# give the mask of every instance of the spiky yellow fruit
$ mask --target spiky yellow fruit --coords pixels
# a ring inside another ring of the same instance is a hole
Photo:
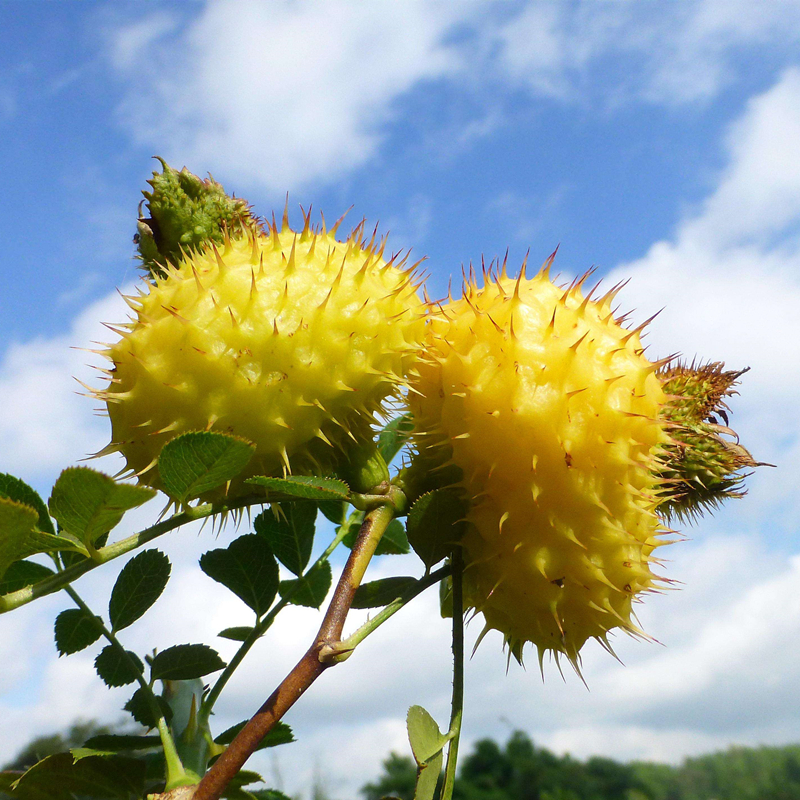
[[[533,642],[541,655],[548,650],[564,654],[576,665],[580,648],[592,636],[607,645],[607,631],[617,627],[638,632],[630,617],[632,600],[657,584],[651,566],[662,529],[658,517],[658,455],[667,438],[658,414],[666,400],[654,365],[645,357],[638,330],[626,330],[610,309],[616,289],[596,301],[582,295],[581,280],[561,289],[549,279],[549,262],[535,278],[490,275],[482,289],[470,279],[461,298],[446,305],[430,331],[427,363],[421,364],[410,402],[420,433],[417,440],[422,462],[459,467],[462,486],[469,499],[468,523],[463,539],[465,604],[483,613],[487,628],[501,631],[512,653],[520,660],[524,643]]]
[[[191,430],[211,430],[236,434],[253,442],[257,449],[244,477],[335,470],[347,448],[371,441],[374,416],[397,394],[416,358],[425,323],[411,268],[396,257],[384,261],[385,239],[364,241],[362,222],[344,243],[335,239],[336,230],[314,229],[306,216],[303,231],[292,231],[285,214],[283,224],[269,226],[266,234],[249,229],[223,244],[187,254],[175,267],[166,263],[139,298],[128,298],[136,318],[118,329],[122,336],[107,352],[114,365],[108,387],[99,394],[108,404],[113,439],[107,450],[120,450],[140,482],[160,487],[156,462],[163,445],[174,436]],[[242,491],[240,480],[229,492]]]

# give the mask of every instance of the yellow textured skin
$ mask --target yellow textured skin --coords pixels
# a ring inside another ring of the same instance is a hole
[[[533,279],[489,278],[484,289],[469,282],[462,298],[445,305],[430,334],[426,363],[421,365],[410,403],[421,433],[417,443],[424,460],[450,460],[463,471],[463,485],[472,502],[463,541],[465,604],[483,613],[487,629],[501,630],[512,653],[520,660],[524,642],[533,642],[541,655],[548,650],[566,655],[574,664],[585,641],[593,636],[607,646],[606,633],[617,626],[638,633],[630,618],[633,597],[652,588],[657,580],[649,565],[661,528],[655,512],[658,501],[654,468],[660,447],[667,439],[657,415],[665,400],[654,364],[644,356],[638,331],[628,331],[615,320],[610,306],[616,290],[597,301],[582,297],[580,281],[565,289],[552,284],[546,268]]]
[[[347,444],[372,439],[371,425],[387,399],[396,395],[416,359],[424,327],[424,311],[412,279],[413,268],[383,259],[384,242],[362,241],[363,222],[344,243],[336,240],[335,233],[310,228],[307,216],[304,231],[296,233],[285,224],[270,228],[266,236],[254,229],[220,247],[189,255],[137,298],[127,298],[136,316],[128,326],[118,326],[122,337],[107,353],[114,364],[107,389],[98,394],[107,402],[112,425],[112,443],[105,451],[120,450],[140,482],[160,487],[155,461],[165,442],[183,431],[210,430],[236,434],[256,444],[255,454],[245,473],[231,488],[231,494],[247,490],[240,480],[251,475],[271,475],[334,468]]]

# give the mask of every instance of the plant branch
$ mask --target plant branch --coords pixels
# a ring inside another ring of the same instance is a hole
[[[72,587],[67,585],[65,591],[81,610],[91,618],[104,637],[117,652],[136,679],[142,690],[154,717],[157,721],[157,728],[163,747],[167,768],[166,785],[167,789],[196,782],[185,770],[179,756],[170,730],[162,711],[149,683],[146,681],[142,672],[113,632],[107,628],[100,617],[94,614],[88,606]]]
[[[456,547],[451,557],[453,584],[453,631],[452,646],[454,663],[451,721],[448,734],[450,738],[444,781],[439,800],[451,800],[454,786],[459,741],[463,711],[464,671],[464,623],[462,582],[463,570],[462,554],[460,548]]]
[[[397,598],[387,605],[377,614],[369,619],[347,638],[341,641],[340,645],[336,648],[339,654],[337,660],[344,660],[355,648],[359,644],[376,629],[414,598],[428,588],[451,574],[451,565],[445,565],[420,579],[410,586]]]
[[[369,562],[386,528],[394,517],[396,505],[392,501],[391,496],[387,496],[385,504],[369,512],[363,522],[344,569],[335,589],[315,641],[289,674],[248,722],[203,778],[193,796],[193,800],[218,800],[230,781],[237,773],[264,737],[325,670],[336,661],[325,658],[325,653],[340,641],[346,617]]]
[[[13,610],[38,598],[57,592],[83,575],[101,565],[128,553],[160,536],[185,524],[217,514],[273,501],[262,494],[252,495],[225,503],[205,504],[190,508],[167,519],[119,541],[98,549],[92,558],[73,565],[37,583],[0,597],[0,614]]]
[[[254,627],[252,631],[243,642],[215,683],[202,703],[199,715],[200,719],[208,719],[222,690],[254,644],[271,626],[277,616],[290,602],[293,594],[299,588],[297,584],[293,591],[284,596]],[[306,576],[319,565],[328,559],[347,533],[347,526],[340,526],[339,532],[320,556],[305,572]]]

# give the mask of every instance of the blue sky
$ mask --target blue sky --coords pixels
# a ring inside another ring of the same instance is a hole
[[[692,541],[673,547],[671,573],[685,582],[684,590],[644,605],[641,619],[665,648],[620,640],[626,668],[599,653],[586,656],[590,693],[576,680],[558,681],[513,669],[507,677],[498,642],[488,639],[468,668],[474,699],[465,724],[468,738],[506,735],[509,722],[561,752],[670,759],[731,744],[800,741],[800,644],[798,469],[800,362],[800,1],[753,4],[747,0],[536,2],[357,2],[26,3],[0,1],[0,159],[4,184],[0,230],[4,290],[0,304],[0,466],[47,491],[59,469],[105,444],[109,431],[91,415],[91,402],[74,394],[71,376],[88,377],[77,348],[107,336],[97,323],[123,318],[115,289],[137,280],[131,240],[140,194],[156,153],[201,175],[208,172],[264,214],[280,208],[288,190],[292,209],[311,204],[332,220],[352,204],[351,219],[379,220],[395,245],[429,257],[429,293],[439,296],[463,263],[509,251],[515,265],[529,248],[535,264],[560,245],[557,266],[569,279],[593,265],[610,281],[632,278],[619,300],[643,318],[665,306],[651,333],[653,356],[678,351],[752,368],[734,405],[734,424],[757,457],[779,465],[752,478],[750,496],[689,531]],[[326,769],[334,796],[351,796],[390,748],[404,748],[402,718],[409,703],[423,702],[444,721],[449,690],[447,640],[431,599],[410,610],[360,659],[354,658],[292,714],[306,740],[278,757],[288,790],[306,791],[315,762]],[[17,653],[0,686],[0,752],[9,752],[32,735],[83,714],[112,717],[124,698],[93,685],[89,655],[56,660],[48,627],[64,601],[54,599],[0,620],[0,653]],[[229,601],[201,583],[192,564],[209,540],[189,535],[164,545],[182,564],[173,581],[171,618],[195,625],[212,639]],[[315,620],[299,611],[272,650],[273,678],[299,654]],[[255,666],[235,688],[225,719],[233,722],[257,705],[264,679]],[[405,681],[388,654],[410,636],[418,642],[419,670]],[[184,600],[198,590],[214,598],[214,619],[204,618]],[[133,636],[163,635],[165,619],[155,612]],[[109,581],[87,577],[86,592],[101,600]],[[328,744],[332,735],[345,743],[335,760]],[[377,569],[407,571],[415,565],[394,562]],[[66,681],[75,687],[67,697],[51,688]]]

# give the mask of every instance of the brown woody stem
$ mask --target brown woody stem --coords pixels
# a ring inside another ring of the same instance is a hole
[[[203,778],[193,796],[193,800],[218,800],[230,781],[239,771],[264,737],[324,671],[337,661],[327,657],[341,640],[344,624],[355,594],[383,533],[395,515],[395,503],[387,496],[387,502],[369,513],[365,518],[313,644],[283,681],[247,723]]]

